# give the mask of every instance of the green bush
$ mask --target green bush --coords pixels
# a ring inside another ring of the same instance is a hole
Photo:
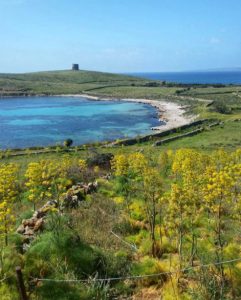
[[[61,277],[63,271],[73,271],[75,276],[85,278],[94,273],[102,271],[103,267],[102,258],[99,252],[86,245],[77,237],[72,234],[65,232],[61,234],[58,241],[52,232],[48,232],[43,234],[35,241],[26,254],[26,263],[25,267],[28,272],[38,277],[44,273],[45,276],[57,277]]]
[[[160,261],[156,259],[152,258],[148,256],[146,256],[141,259],[141,261],[133,264],[132,273],[132,274],[136,276],[157,274],[160,273],[168,271],[165,266],[163,267]],[[162,274],[162,276],[145,277],[141,280],[140,281],[143,285],[147,286],[159,283],[161,279],[161,281],[162,281],[166,280],[166,276]]]
[[[231,112],[231,108],[223,101],[214,101],[213,103],[213,107],[214,111],[215,111],[222,114],[230,114]]]
[[[115,253],[106,253],[105,257],[106,271],[107,275],[108,273],[108,277],[116,277],[123,276],[128,274],[130,270],[131,260],[131,256],[125,251],[119,251]]]
[[[66,139],[63,144],[65,147],[69,147],[73,144],[73,140],[69,138],[70,139]]]
[[[36,239],[26,254],[24,272],[27,277],[42,278],[65,279],[63,280],[88,278],[94,274],[98,274],[103,275],[105,266],[104,259],[100,252],[86,245],[75,235],[65,230],[61,234],[57,240],[53,232],[46,232]],[[87,291],[84,285],[64,283],[42,282],[39,286],[34,287],[34,291],[39,298],[36,299],[90,299]]]

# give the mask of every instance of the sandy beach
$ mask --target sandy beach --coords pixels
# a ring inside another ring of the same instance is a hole
[[[124,98],[111,98],[94,96],[86,94],[82,94],[74,95],[68,94],[70,95],[59,95],[57,96],[70,97],[83,97],[90,100],[99,101],[124,101],[142,103],[150,105],[158,110],[159,120],[166,123],[164,124],[160,124],[160,126],[152,127],[152,130],[159,131],[159,132],[167,130],[184,125],[191,123],[196,118],[193,116],[188,116],[184,115],[185,113],[185,107],[181,106],[176,103],[163,100],[138,99]]]

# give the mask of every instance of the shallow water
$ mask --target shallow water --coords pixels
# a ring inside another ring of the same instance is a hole
[[[138,135],[151,133],[151,127],[161,125],[157,118],[157,113],[155,109],[149,105],[131,102],[101,101],[90,101],[84,98],[58,97],[33,97],[19,98],[15,98],[6,98],[0,100],[0,148],[4,149],[9,148],[21,148],[37,146],[42,146],[62,144],[65,139],[69,138],[73,139],[75,145],[83,144],[100,141],[114,140],[118,138],[131,137]]]

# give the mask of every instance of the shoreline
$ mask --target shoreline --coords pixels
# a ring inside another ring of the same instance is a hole
[[[149,134],[150,136],[158,133],[177,128],[181,126],[189,124],[195,120],[197,116],[193,115],[189,116],[184,116],[185,112],[185,106],[178,105],[177,103],[164,100],[159,100],[131,98],[117,98],[102,96],[104,97],[85,94],[64,94],[54,95],[34,94],[36,95],[12,96],[6,96],[0,97],[0,99],[9,98],[19,97],[23,98],[32,97],[61,97],[84,98],[93,101],[114,101],[118,102],[122,101],[139,103],[144,104],[150,105],[157,110],[158,118],[159,122],[163,122],[158,126],[153,127],[149,128],[154,132]]]
[[[122,98],[104,97],[94,96],[86,94],[68,94],[66,95],[54,95],[57,97],[62,97],[85,98],[89,100],[96,101],[121,101],[132,102],[151,105],[153,107],[157,110],[159,122],[163,122],[166,123],[152,128],[150,129],[157,132],[167,131],[165,130],[173,129],[180,126],[189,124],[194,121],[196,116],[184,116],[185,112],[185,107],[173,102],[162,100],[158,100],[131,98]]]

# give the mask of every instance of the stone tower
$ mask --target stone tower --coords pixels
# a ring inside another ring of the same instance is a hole
[[[72,64],[72,70],[74,71],[78,71],[79,69],[79,64]]]

